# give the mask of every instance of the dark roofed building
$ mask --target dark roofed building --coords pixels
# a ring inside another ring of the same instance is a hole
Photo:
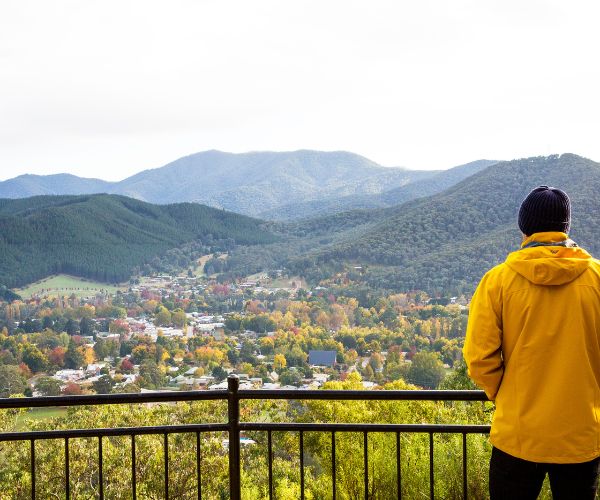
[[[336,362],[336,358],[337,352],[333,350],[334,351],[314,350],[310,350],[309,353],[309,365],[314,366],[322,366],[331,367],[335,366]]]

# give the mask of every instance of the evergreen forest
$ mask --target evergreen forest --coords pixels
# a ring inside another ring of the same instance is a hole
[[[126,281],[154,258],[175,247],[196,241],[224,249],[232,248],[237,244],[272,243],[277,238],[261,228],[261,222],[255,219],[193,203],[184,203],[168,205],[154,205],[117,195],[87,195],[83,196],[43,196],[14,200],[0,199],[0,283],[8,287],[16,287],[30,283],[52,274],[65,273],[109,283]]]

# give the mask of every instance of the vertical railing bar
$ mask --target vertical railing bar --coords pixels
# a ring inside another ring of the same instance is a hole
[[[164,473],[165,495],[165,499],[168,500],[169,498],[169,454],[168,437],[168,433],[164,432],[164,458],[165,462],[164,469]]]
[[[429,431],[429,457],[430,465],[429,463],[430,485],[430,500],[434,500],[434,462],[433,437],[433,433]]]
[[[198,500],[201,500],[201,441],[200,432],[196,432],[196,440],[197,462],[197,488]]]
[[[365,430],[363,434],[364,460],[364,476],[365,500],[369,498],[368,492],[369,492],[368,462],[368,434]]]
[[[305,496],[304,489],[304,434],[302,430],[300,430],[299,434],[300,444],[299,442],[300,454],[300,488],[301,500],[304,500]]]
[[[272,449],[272,433],[270,429],[268,432],[268,469],[269,491],[269,500],[273,500],[273,469],[272,456],[273,458]]]
[[[331,435],[332,447],[332,499],[335,500],[336,498],[336,454],[335,431],[332,431]]]
[[[100,500],[104,499],[103,476],[103,449],[102,436],[98,436],[98,446],[99,466],[99,470],[98,474],[99,480],[99,496]]]
[[[35,472],[35,441],[33,438],[30,442],[30,452],[31,464],[30,468],[31,476],[31,496],[32,500],[35,500],[36,491]]]
[[[136,470],[136,447],[135,434],[132,434],[131,437],[132,462],[132,468],[131,472],[132,476],[132,494],[133,500],[137,499],[137,477]]]
[[[229,470],[230,492],[230,500],[240,500],[241,494],[241,487],[240,470],[241,466],[240,451],[239,407],[239,397],[238,393],[239,385],[239,378],[233,374],[228,377],[228,400],[229,452]]]
[[[66,500],[70,500],[70,475],[69,452],[69,440],[68,436],[65,440],[65,490]]]
[[[466,500],[468,494],[467,489],[467,434],[463,431],[462,438],[462,448],[463,470],[463,499]]]
[[[396,432],[396,456],[397,478],[397,496],[399,500],[400,500],[402,496],[401,481],[401,447],[400,432]]]

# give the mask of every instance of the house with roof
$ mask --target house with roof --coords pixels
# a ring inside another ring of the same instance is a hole
[[[330,351],[320,350],[310,350],[309,353],[309,358],[308,362],[311,367],[326,367],[333,368],[336,364],[336,360],[337,352],[334,350]]]

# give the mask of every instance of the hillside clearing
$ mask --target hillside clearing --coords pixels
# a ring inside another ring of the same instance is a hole
[[[63,274],[48,277],[20,289],[13,290],[24,298],[29,298],[33,296],[61,295],[65,295],[69,296],[73,294],[78,297],[86,297],[101,293],[113,294],[120,290],[124,290],[126,286],[120,285],[113,285],[68,275]]]

